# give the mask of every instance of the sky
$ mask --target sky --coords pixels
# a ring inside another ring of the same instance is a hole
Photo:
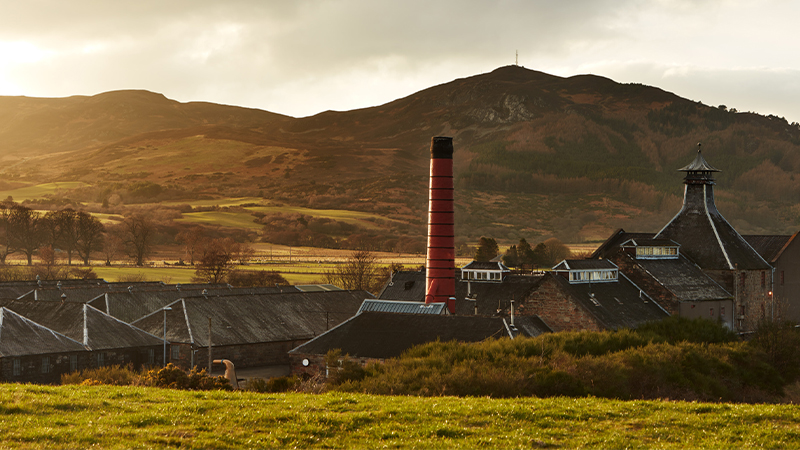
[[[0,0],[0,95],[23,95],[33,97],[64,97],[127,89],[146,89],[181,102],[202,101],[256,108],[301,118],[327,110],[341,111],[379,105],[441,83],[488,72],[516,62],[524,67],[564,77],[582,74],[602,75],[619,82],[652,85],[704,104],[785,117],[790,122],[800,122],[800,40],[797,35],[800,2],[785,0],[491,0],[114,0]]]

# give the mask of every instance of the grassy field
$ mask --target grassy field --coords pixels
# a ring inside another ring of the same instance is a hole
[[[11,195],[15,202],[40,198],[43,198],[47,195],[53,194],[60,190],[70,190],[85,186],[87,184],[80,182],[62,182],[58,183],[49,183],[19,188],[11,190],[0,191],[0,199],[4,199]]]
[[[261,394],[246,392],[191,392],[150,388],[95,386],[45,386],[0,384],[0,413],[3,418],[0,439],[3,448],[376,448],[742,448],[797,448],[800,444],[800,413],[794,405],[715,404],[651,401],[615,401],[592,398],[512,399],[437,397],[388,397],[338,393],[314,394]]]

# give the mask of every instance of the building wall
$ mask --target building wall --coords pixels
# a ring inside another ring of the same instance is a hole
[[[783,252],[780,257],[774,264],[775,268],[774,275],[773,288],[775,305],[782,314],[781,316],[789,320],[800,323],[800,244],[795,238]]]
[[[720,321],[732,328],[733,324],[734,309],[732,300],[722,300],[720,301],[703,301],[694,302],[690,301],[684,302],[680,305],[680,316],[691,319],[702,318],[714,321]]]
[[[754,330],[759,320],[764,317],[769,317],[771,310],[771,301],[769,294],[771,287],[772,270],[737,270],[711,271],[703,271],[734,295],[734,318],[736,330],[741,331],[750,331]]]
[[[306,342],[308,339],[224,346],[212,346],[212,359],[227,359],[234,363],[236,369],[273,365],[286,365],[290,363],[288,351]],[[168,361],[177,366],[186,369],[190,368],[192,361],[192,348],[190,344],[171,344],[179,347],[179,359],[172,358],[172,353],[168,344]],[[194,355],[194,365],[201,367],[207,367],[208,361],[208,347],[201,347]]]
[[[62,374],[71,373],[70,355],[77,357],[77,369],[82,370],[92,366],[92,358],[90,352],[71,352],[73,353],[34,355],[29,355],[17,357],[4,357],[0,358],[0,379],[4,382],[11,382],[45,384],[59,384]],[[19,360],[20,368],[20,374],[15,376],[13,370],[14,364],[14,360]],[[49,357],[49,363],[47,373],[43,373],[42,369],[44,357]]]
[[[574,302],[569,294],[563,291],[558,283],[553,279],[554,275],[546,275],[537,290],[530,295],[518,309],[517,314],[522,315],[537,315],[555,331],[568,331],[587,330],[598,331],[605,328],[580,305]]]
[[[296,376],[307,377],[312,377],[320,375],[327,378],[328,374],[328,370],[326,360],[326,355],[298,354],[289,354],[291,374]],[[358,363],[363,367],[370,363],[383,363],[384,359],[371,358],[367,357],[358,357],[346,356],[350,360]],[[303,364],[303,360],[308,360],[308,365]]]

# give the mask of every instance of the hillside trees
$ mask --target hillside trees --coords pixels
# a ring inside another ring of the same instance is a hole
[[[232,238],[218,238],[210,241],[202,246],[194,278],[201,282],[212,283],[223,283],[227,274],[234,266],[234,260],[238,252],[238,244],[234,242]]]
[[[44,243],[54,249],[59,248],[66,252],[68,265],[71,265],[73,253],[77,245],[77,230],[76,226],[77,216],[77,212],[70,208],[47,212],[44,216],[42,222],[43,235]]]
[[[478,246],[476,249],[474,260],[479,261],[489,261],[496,257],[499,252],[499,248],[497,243],[494,238],[481,237]]]
[[[551,267],[563,260],[570,258],[572,251],[557,238],[550,238],[539,244],[533,249],[523,237],[517,245],[512,245],[505,253],[503,257],[503,261],[506,266],[511,267],[529,268],[538,267]]]
[[[176,241],[184,244],[185,254],[188,258],[191,265],[194,265],[195,261],[195,255],[200,247],[203,240],[205,238],[204,233],[202,228],[198,226],[192,226],[178,233],[176,237]]]

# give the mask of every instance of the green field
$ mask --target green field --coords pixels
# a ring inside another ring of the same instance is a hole
[[[48,386],[0,384],[0,413],[3,419],[0,440],[5,448],[383,448],[793,448],[800,446],[800,413],[795,405],[714,404],[654,401],[618,401],[590,398],[518,398],[514,399],[374,396],[341,393],[311,394],[260,394],[248,392],[203,391],[197,392],[138,387],[84,386]]]
[[[190,283],[195,275],[195,267],[146,267],[124,266],[93,266],[92,268],[98,277],[110,282],[140,278],[146,281],[162,281],[168,284],[183,283]],[[307,267],[299,267],[295,265],[282,264],[278,265],[240,266],[239,268],[245,270],[260,270],[277,271],[291,284],[317,284],[322,280],[325,269],[321,264],[319,268]]]
[[[183,213],[181,218],[174,220],[180,223],[194,223],[206,225],[216,225],[228,227],[242,228],[254,230],[261,230],[263,226],[254,222],[255,217],[246,212],[205,211],[207,212],[197,212]]]
[[[45,197],[45,196],[54,194],[60,190],[70,190],[85,186],[87,185],[82,182],[60,182],[58,183],[49,183],[31,186],[10,190],[0,191],[0,199],[4,199],[10,196],[17,202]]]

